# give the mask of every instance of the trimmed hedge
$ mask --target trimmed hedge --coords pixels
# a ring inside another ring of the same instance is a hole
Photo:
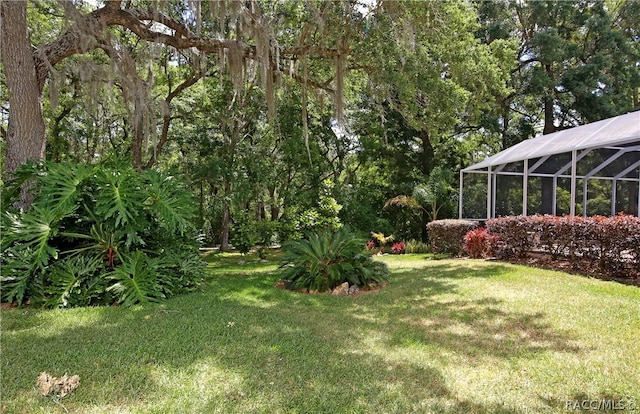
[[[427,224],[432,253],[441,253],[461,256],[465,254],[463,245],[465,235],[471,230],[476,228],[480,225],[476,222],[465,220],[446,219],[442,220],[433,221]]]
[[[566,258],[574,262],[586,262],[601,273],[609,276],[622,277],[640,276],[640,218],[623,214],[609,217],[599,216],[588,217],[556,216],[529,216],[505,217],[488,220],[486,226],[489,233],[498,236],[500,241],[497,248],[499,256],[504,258],[515,257],[526,257],[529,252],[536,250],[548,253],[555,259]]]

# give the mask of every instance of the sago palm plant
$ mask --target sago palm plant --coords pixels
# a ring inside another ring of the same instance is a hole
[[[344,227],[336,231],[317,234],[309,234],[305,239],[286,242],[283,246],[282,272],[282,279],[286,285],[293,289],[299,290],[303,289],[314,290],[321,292],[328,291],[345,282],[362,288],[377,285],[387,280],[388,270],[384,264],[373,260],[370,254],[364,250],[362,241],[355,237],[348,229]]]

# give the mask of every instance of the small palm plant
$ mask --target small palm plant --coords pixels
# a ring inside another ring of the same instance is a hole
[[[363,249],[363,243],[352,234],[347,228],[343,227],[333,232],[329,232],[309,234],[305,239],[286,242],[283,246],[284,253],[281,268],[283,268],[282,279],[287,287],[297,290],[306,289],[321,292],[328,291],[345,282],[364,288],[379,285],[388,279],[388,271],[385,264],[373,260],[370,253]]]
[[[433,169],[429,175],[426,182],[415,187],[412,196],[399,195],[386,201],[383,208],[386,209],[391,206],[395,206],[408,209],[415,212],[423,211],[429,216],[430,221],[436,221],[441,215],[441,210],[449,208],[457,203],[457,193],[450,183],[455,180],[451,171],[438,166]]]

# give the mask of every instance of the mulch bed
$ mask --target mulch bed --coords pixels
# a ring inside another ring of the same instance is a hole
[[[517,264],[521,264],[544,269],[558,270],[573,274],[588,276],[609,281],[615,281],[624,284],[636,286],[640,287],[640,269],[636,263],[629,263],[624,277],[608,275],[600,272],[597,265],[588,260],[571,260],[562,257],[558,258],[553,258],[551,254],[540,252],[529,252],[527,256],[523,258],[510,258],[506,261]]]

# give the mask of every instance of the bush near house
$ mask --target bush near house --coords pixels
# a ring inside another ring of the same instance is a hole
[[[603,275],[627,278],[640,277],[640,218],[623,214],[609,217],[599,216],[588,217],[554,216],[530,216],[504,217],[488,220],[486,225],[488,233],[499,236],[498,253],[502,258],[525,257],[532,251],[539,251],[550,254],[553,259],[568,259],[575,265],[582,264],[581,269],[593,268]]]
[[[465,254],[463,244],[464,238],[467,233],[480,225],[476,222],[464,220],[445,219],[433,221],[427,224],[429,232],[429,239],[431,246],[432,253],[443,253],[457,256],[461,256]]]

